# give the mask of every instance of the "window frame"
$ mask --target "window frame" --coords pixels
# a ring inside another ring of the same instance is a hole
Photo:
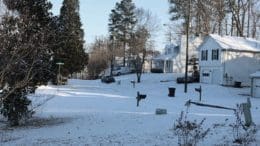
[[[215,61],[219,60],[219,49],[214,49],[213,48],[212,53],[211,57],[213,57],[210,59],[215,60],[217,60]]]
[[[202,50],[201,53],[201,61],[207,61],[208,59],[208,50]]]

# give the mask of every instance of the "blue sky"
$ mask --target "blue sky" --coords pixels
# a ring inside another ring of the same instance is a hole
[[[108,29],[107,25],[108,23],[108,19],[111,9],[113,9],[115,5],[115,3],[120,0],[80,0],[80,10],[81,22],[83,23],[83,27],[85,32],[85,40],[87,44],[87,45],[91,43],[92,43],[96,36],[100,36],[102,35],[104,36],[108,34]],[[135,2],[136,7],[142,7],[142,8],[150,10],[153,14],[157,16],[159,20],[159,23],[162,27],[164,23],[169,23],[169,19],[168,8],[169,10],[168,0],[133,0],[134,4]],[[156,42],[156,48],[161,50],[164,45],[165,39],[164,34],[165,28],[161,27],[163,28],[158,30],[157,37],[155,38]],[[63,1],[64,0],[49,0],[52,2],[53,6],[53,13],[58,16],[60,9],[61,5]]]

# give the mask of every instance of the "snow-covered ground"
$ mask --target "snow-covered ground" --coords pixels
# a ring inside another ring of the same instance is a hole
[[[171,130],[175,121],[179,116],[181,111],[186,111],[185,103],[190,99],[198,102],[199,94],[193,90],[201,85],[203,91],[202,98],[202,102],[205,103],[234,108],[239,104],[247,101],[250,88],[240,88],[240,89],[215,85],[203,84],[189,84],[188,89],[188,93],[184,93],[184,85],[174,83],[177,75],[171,74],[146,74],[142,76],[142,83],[136,84],[135,89],[129,81],[137,79],[135,75],[128,75],[116,77],[117,81],[121,81],[120,85],[116,83],[110,84],[104,84],[97,80],[93,81],[79,80],[70,80],[67,86],[42,86],[37,91],[38,96],[32,97],[34,105],[48,98],[54,97],[41,107],[37,109],[37,112],[29,124],[15,128],[5,127],[2,120],[0,135],[0,145],[97,145],[108,146],[127,145],[131,146],[140,145],[158,145],[162,146],[169,145],[178,145],[178,140]],[[205,128],[211,128],[211,133],[198,145],[208,145],[232,143],[233,137],[232,128],[228,125],[235,122],[235,118],[233,111],[194,106],[196,105],[190,105],[188,117],[191,120],[200,120],[206,117]],[[255,98],[251,98],[252,106],[251,110],[254,122],[260,131],[260,99]],[[142,94],[147,94],[147,98],[140,101],[140,106],[136,108],[136,100],[137,90]],[[168,115],[155,115],[155,108],[163,108],[167,109]],[[168,97],[168,87],[176,87],[176,97]],[[260,135],[258,131],[257,140],[254,145],[260,143]],[[213,125],[217,125],[224,125],[213,129]]]

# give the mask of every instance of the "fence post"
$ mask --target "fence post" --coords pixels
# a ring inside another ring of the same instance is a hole
[[[250,109],[250,104],[246,103],[242,103],[241,105],[243,110],[245,121],[245,126],[249,126],[247,127],[251,126],[252,122],[252,117]]]

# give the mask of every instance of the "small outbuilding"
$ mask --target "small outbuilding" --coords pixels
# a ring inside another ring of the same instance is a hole
[[[258,71],[255,73],[250,75],[251,79],[251,93],[252,97],[260,98],[260,71]]]

